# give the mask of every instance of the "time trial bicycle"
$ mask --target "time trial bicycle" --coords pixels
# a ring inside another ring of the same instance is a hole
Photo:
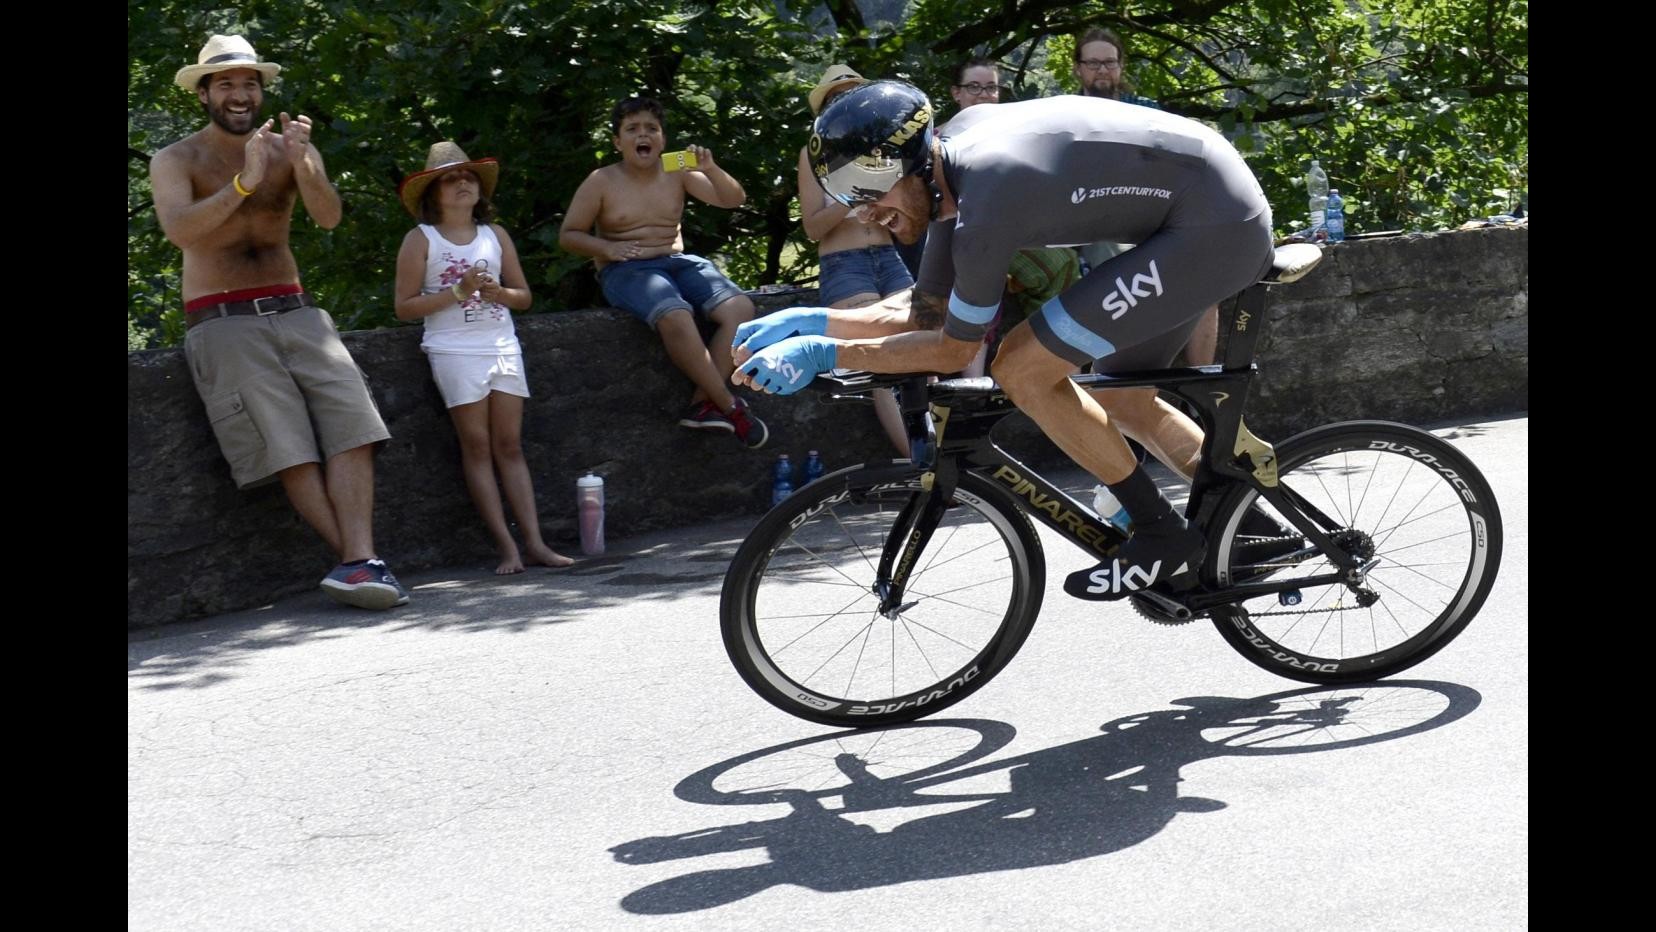
[[[931,380],[926,376],[838,372],[818,377],[811,386],[835,398],[867,401],[878,387],[896,388],[911,444],[911,458],[841,468],[804,486],[764,515],[737,551],[724,579],[720,607],[722,637],[731,661],[750,687],[782,710],[816,723],[860,727],[911,721],[957,703],[988,683],[1016,654],[1031,630],[1045,595],[1045,559],[1032,517],[1099,561],[1107,560],[1127,535],[990,440],[990,429],[1017,409],[991,378]],[[1184,514],[1208,542],[1199,570],[1130,595],[1131,605],[1154,622],[1178,624],[1209,617],[1230,646],[1264,669],[1292,679],[1327,685],[1372,680],[1408,669],[1443,649],[1475,616],[1495,582],[1502,551],[1501,519],[1491,488],[1470,460],[1450,443],[1415,427],[1383,421],[1346,421],[1309,429],[1273,446],[1251,433],[1243,422],[1268,288],[1304,277],[1322,257],[1318,246],[1302,244],[1278,248],[1272,274],[1227,303],[1223,324],[1229,336],[1219,365],[1072,378],[1089,391],[1153,385],[1182,399],[1195,411],[1205,437]]]

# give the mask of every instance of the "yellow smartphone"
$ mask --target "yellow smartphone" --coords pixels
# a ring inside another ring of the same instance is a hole
[[[696,156],[687,150],[662,153],[661,158],[664,171],[673,172],[688,169],[695,169],[699,166]]]

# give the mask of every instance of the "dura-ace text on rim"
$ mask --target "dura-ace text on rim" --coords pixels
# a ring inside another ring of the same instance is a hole
[[[979,477],[963,477],[937,527],[916,551],[910,528],[897,528],[912,564],[902,603],[882,612],[881,553],[909,504],[926,493],[917,475],[901,482],[869,482],[859,466],[831,476],[813,497],[796,498],[761,521],[737,555],[726,583],[723,611],[726,645],[746,681],[772,703],[804,718],[837,724],[869,724],[910,719],[955,703],[979,687],[1016,651],[1038,610],[1040,589],[1032,562],[1039,559],[1039,545],[1026,518],[1004,502],[987,501],[996,491]]]

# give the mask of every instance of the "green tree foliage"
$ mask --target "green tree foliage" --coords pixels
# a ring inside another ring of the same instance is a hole
[[[1267,189],[1281,233],[1304,223],[1304,165],[1317,156],[1348,200],[1353,230],[1435,228],[1506,209],[1527,182],[1527,3],[1453,0],[1148,0],[1132,3],[978,0],[721,2],[717,0],[384,0],[374,3],[291,0],[203,10],[171,0],[129,5],[129,346],[176,344],[182,337],[179,252],[160,233],[149,198],[148,159],[205,122],[198,102],[171,80],[214,32],[243,32],[284,74],[266,96],[267,115],[304,112],[346,206],[344,221],[331,232],[296,218],[292,243],[306,281],[347,329],[391,325],[395,248],[412,222],[394,196],[398,180],[421,167],[429,144],[450,137],[474,157],[497,155],[504,164],[495,202],[518,244],[540,311],[601,304],[588,260],[562,252],[555,243],[568,200],[586,173],[614,159],[607,117],[615,101],[639,93],[658,97],[667,105],[669,145],[706,144],[749,193],[744,207],[727,212],[692,203],[685,216],[686,246],[719,259],[734,279],[748,287],[813,275],[815,250],[798,229],[793,166],[810,121],[804,95],[828,62],[847,61],[864,74],[910,79],[945,104],[952,65],[971,53],[1000,59],[1020,98],[1071,90],[1072,36],[1090,24],[1111,26],[1128,38],[1132,80],[1170,110],[1207,121],[1236,139]]]

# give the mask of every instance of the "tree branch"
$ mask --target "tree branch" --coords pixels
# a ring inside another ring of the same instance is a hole
[[[1016,34],[1028,24],[1042,23],[1041,33],[1048,35],[1074,30],[1083,25],[1124,25],[1129,21],[1127,15],[1116,13],[1091,14],[1075,11],[1074,0],[1034,0],[1020,5],[1004,2],[1000,12],[962,27],[931,46],[938,53],[962,51],[979,45],[998,48],[997,57],[1007,48],[999,40],[1009,34]],[[1142,27],[1176,23],[1188,24],[1205,22],[1225,9],[1236,4],[1238,0],[1175,0],[1166,12],[1148,14],[1134,21]],[[1047,14],[1059,11],[1070,14],[1047,21]]]
[[[1256,124],[1330,112],[1350,102],[1361,102],[1367,105],[1382,107],[1404,102],[1418,102],[1432,96],[1441,96],[1445,90],[1440,88],[1424,94],[1406,94],[1394,99],[1396,91],[1379,91],[1358,97],[1329,97],[1272,105],[1256,110],[1251,121]],[[1476,99],[1528,94],[1528,86],[1487,84],[1478,86],[1451,89],[1461,91]],[[1226,106],[1189,105],[1176,108],[1168,108],[1170,112],[1193,118],[1216,120],[1223,115],[1234,112],[1234,108]]]
[[[866,35],[868,30],[860,9],[854,0],[827,0],[826,5],[838,29],[844,36],[861,38]]]

